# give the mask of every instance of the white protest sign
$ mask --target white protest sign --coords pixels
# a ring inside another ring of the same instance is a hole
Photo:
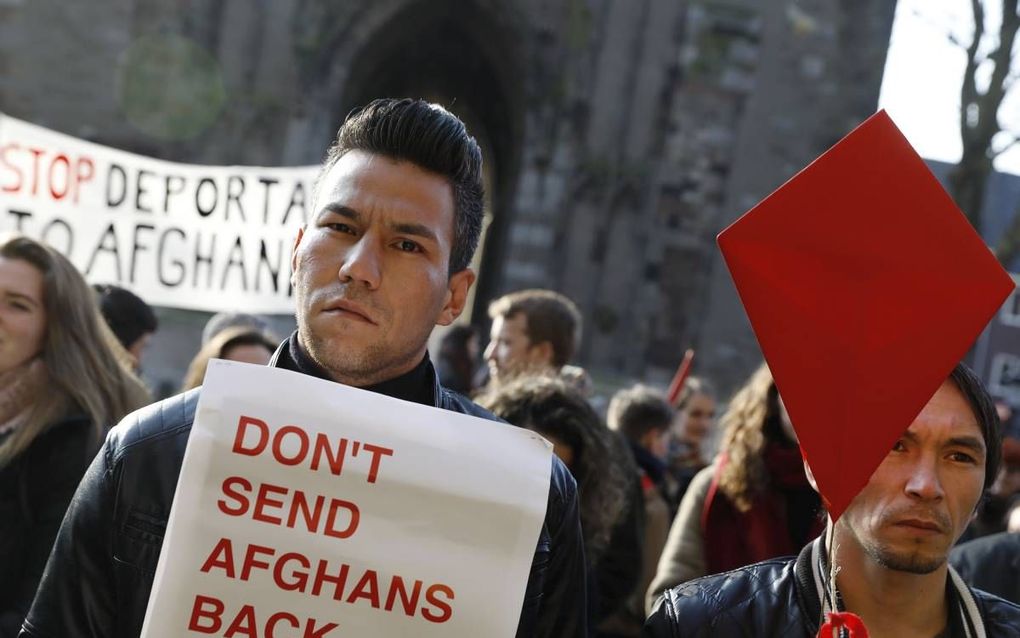
[[[205,378],[157,568],[142,635],[146,638],[193,636],[304,637],[510,637],[515,635],[530,569],[546,509],[551,468],[551,446],[534,433],[510,426],[407,402],[280,369],[214,360]]]
[[[257,313],[292,313],[289,254],[298,227],[305,222],[317,167],[275,168],[202,166],[163,161],[90,143],[0,114],[0,230],[17,230],[50,244],[70,259],[90,282],[116,284],[134,291],[150,304],[208,311],[239,310]]]

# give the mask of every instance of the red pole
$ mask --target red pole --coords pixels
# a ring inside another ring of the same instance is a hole
[[[687,349],[667,392],[667,397],[670,404],[675,406],[683,388],[685,380],[689,375],[694,355],[694,349]]]

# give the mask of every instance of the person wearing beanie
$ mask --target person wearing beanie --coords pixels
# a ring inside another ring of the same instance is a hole
[[[201,342],[203,347],[210,343],[214,338],[225,330],[232,328],[247,328],[265,334],[271,334],[268,323],[263,317],[241,312],[221,312],[210,317],[203,329]]]

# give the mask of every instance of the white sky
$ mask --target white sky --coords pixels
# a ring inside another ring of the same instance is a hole
[[[951,43],[946,34],[952,33],[966,45],[973,36],[973,23],[969,0],[898,0],[879,103],[887,111],[919,153],[926,158],[950,162],[958,162],[961,152],[958,118],[960,102],[960,85],[965,65],[966,52]],[[1008,95],[999,113],[1000,124],[1011,123],[1013,132],[1020,133],[1020,81]],[[996,158],[995,166],[999,170],[1020,175],[1020,143]],[[986,23],[995,34],[1001,17],[1001,3],[997,0],[986,0]],[[1013,67],[1020,71],[1020,53]],[[985,68],[985,83],[990,69]],[[1014,50],[1020,50],[1020,41]]]

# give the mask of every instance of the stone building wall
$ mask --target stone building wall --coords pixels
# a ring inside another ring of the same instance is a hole
[[[83,138],[165,159],[208,164],[296,165],[318,162],[346,111],[373,96],[413,94],[442,102],[466,120],[486,152],[491,208],[472,320],[485,328],[485,305],[498,294],[525,287],[553,287],[576,299],[588,321],[579,357],[600,379],[666,381],[686,348],[697,347],[697,369],[715,378],[725,391],[741,380],[760,356],[714,246],[714,234],[875,110],[895,0],[262,0],[99,0],[82,4],[49,0],[0,0],[0,111]],[[150,357],[162,362],[156,381],[170,379],[181,370],[204,316],[164,309],[166,327]]]

